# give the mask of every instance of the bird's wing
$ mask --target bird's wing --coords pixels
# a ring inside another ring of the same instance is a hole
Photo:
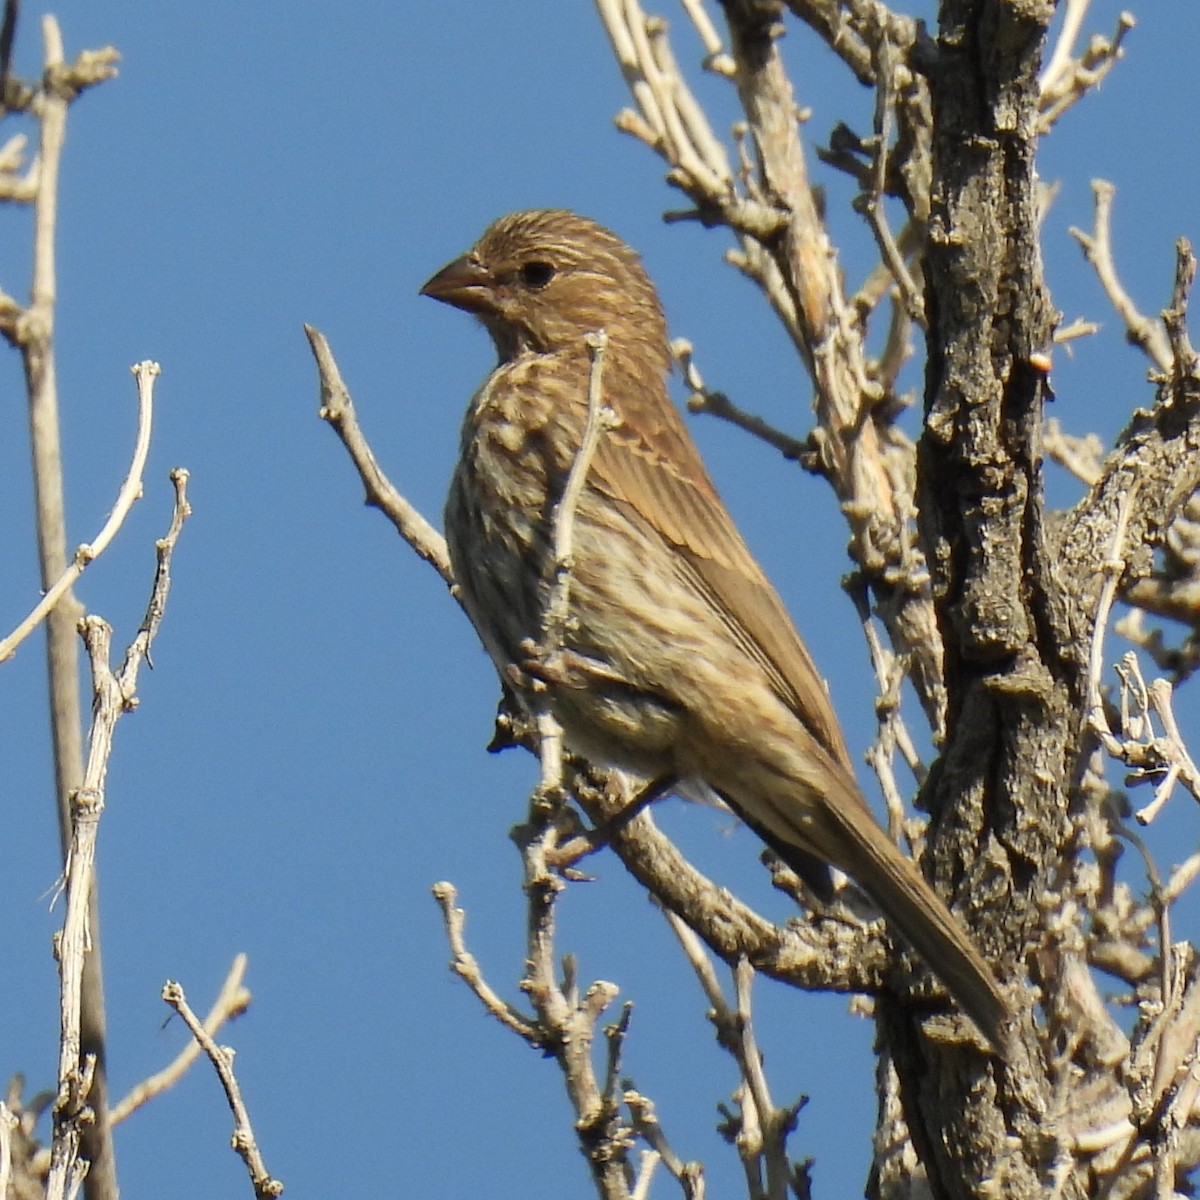
[[[742,539],[708,475],[692,439],[661,381],[642,379],[615,380],[604,392],[622,399],[615,426],[602,434],[592,466],[592,480],[615,499],[626,503],[679,552],[680,569],[687,572],[696,590],[705,596],[735,642],[764,669],[779,697],[790,707],[832,758],[852,773],[849,756],[825,686],[784,605]]]

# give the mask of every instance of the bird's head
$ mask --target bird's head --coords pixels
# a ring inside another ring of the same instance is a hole
[[[513,213],[494,222],[467,254],[446,266],[423,286],[422,293],[476,315],[489,330],[502,362],[524,353],[551,353],[579,344],[585,335],[604,329],[614,350],[635,349],[651,354],[664,373],[669,367],[665,322],[657,295],[636,254],[611,232],[593,221],[565,210],[537,210]]]

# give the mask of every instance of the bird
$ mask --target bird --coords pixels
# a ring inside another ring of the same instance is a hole
[[[1011,1005],[970,937],[913,863],[884,833],[859,787],[828,690],[782,601],[748,548],[721,499],[668,389],[671,356],[663,308],[638,255],[607,227],[562,208],[510,213],[491,223],[470,250],[428,279],[421,293],[477,317],[490,335],[499,359],[469,403],[444,513],[445,536],[460,601],[503,680],[519,689],[536,676],[569,750],[599,766],[618,768],[654,791],[714,792],[824,899],[832,895],[831,866],[847,874],[873,900],[889,925],[925,962],[995,1049],[1003,1046]],[[596,335],[603,333],[602,401],[607,413],[575,502],[569,573],[569,611],[552,669],[538,670],[536,654],[555,577],[554,512],[584,439]]]

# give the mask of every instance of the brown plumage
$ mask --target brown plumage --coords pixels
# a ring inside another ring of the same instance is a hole
[[[430,279],[422,292],[478,316],[493,338],[500,360],[470,404],[445,512],[446,537],[463,604],[500,672],[529,657],[521,643],[539,638],[547,598],[552,534],[550,517],[580,445],[586,418],[589,364],[584,335],[602,329],[608,334],[602,393],[617,422],[602,434],[576,510],[570,597],[572,619],[563,639],[569,670],[550,685],[549,697],[571,749],[600,764],[618,766],[648,781],[703,781],[819,890],[828,890],[828,863],[843,870],[870,894],[898,933],[915,948],[996,1046],[1009,1011],[990,970],[942,901],[880,829],[860,791],[826,689],[788,614],[726,512],[666,387],[670,363],[665,323],[657,296],[636,255],[607,229],[564,210],[515,213],[492,224],[470,252]]]

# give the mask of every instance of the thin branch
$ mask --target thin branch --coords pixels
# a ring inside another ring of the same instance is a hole
[[[379,508],[418,555],[435,569],[449,588],[454,588],[454,579],[444,538],[393,486],[382,471],[359,426],[350,393],[344,382],[325,336],[313,327],[305,324],[304,329],[319,371],[321,403],[317,415],[330,424],[351,456],[366,490],[368,503]]]
[[[39,108],[40,137],[30,307],[21,311],[12,338],[21,351],[28,390],[30,434],[33,461],[41,585],[48,590],[67,568],[65,507],[53,338],[55,293],[55,228],[57,208],[57,184],[69,101],[66,97],[47,92]],[[78,785],[82,769],[82,719],[78,687],[78,648],[75,625],[83,610],[71,595],[65,596],[47,623],[47,653],[61,846],[65,861],[71,835],[68,794]],[[49,16],[43,20],[46,75],[63,66],[62,36],[55,20]]]
[[[861,574],[857,573],[843,580],[843,586],[853,601],[861,623],[878,687],[875,703],[877,723],[876,735],[867,752],[867,758],[880,784],[888,817],[888,829],[893,840],[899,843],[906,830],[905,807],[893,767],[895,752],[899,750],[917,782],[923,782],[926,772],[906,727],[900,705],[900,690],[904,677],[904,671],[895,653],[885,645],[877,630],[870,606],[870,593]]]
[[[511,831],[522,857],[527,910],[526,933],[526,970],[521,986],[533,1005],[543,1041],[558,1062],[576,1118],[576,1132],[599,1194],[607,1200],[625,1200],[629,1190],[628,1139],[612,1094],[600,1084],[591,1055],[597,1021],[619,992],[615,984],[596,980],[581,999],[577,992],[574,959],[564,959],[562,984],[556,979],[556,900],[565,885],[548,864],[559,839],[560,816],[565,799],[563,730],[553,711],[550,685],[537,675],[543,671],[552,680],[568,629],[576,511],[599,443],[612,417],[603,396],[603,374],[607,337],[601,329],[586,336],[589,370],[584,430],[561,493],[551,513],[552,557],[548,572],[549,593],[542,616],[539,644],[531,648],[529,692],[537,730],[540,779],[530,798],[528,819]]]
[[[534,1021],[520,1012],[516,1007],[504,1001],[486,981],[475,957],[467,948],[465,937],[466,914],[457,904],[457,890],[452,883],[442,881],[434,884],[431,890],[442,912],[447,937],[452,953],[451,966],[455,973],[467,984],[489,1014],[533,1047],[543,1047],[543,1039]]]
[[[755,967],[742,955],[732,967],[736,1000],[731,1008],[719,984],[710,957],[694,931],[678,916],[664,909],[666,917],[700,983],[708,1005],[707,1015],[716,1030],[718,1043],[733,1058],[742,1081],[738,1090],[740,1114],[730,1120],[736,1131],[732,1135],[753,1193],[784,1199],[789,1175],[786,1140],[793,1127],[799,1105],[780,1110],[773,1102],[753,1029],[751,995]],[[760,1183],[765,1169],[766,1187]]]
[[[1171,353],[1166,335],[1158,324],[1140,312],[1120,282],[1112,252],[1111,231],[1112,206],[1115,193],[1114,185],[1104,180],[1094,180],[1092,184],[1095,211],[1093,233],[1087,234],[1073,226],[1069,231],[1078,242],[1116,312],[1125,324],[1128,340],[1143,350],[1163,373],[1171,369]]]
[[[1074,48],[1091,0],[1063,0],[1063,22],[1051,56],[1039,78],[1039,89],[1043,96],[1050,90],[1057,87],[1061,78],[1068,74],[1073,65],[1072,61]]]
[[[1122,758],[1121,745],[1111,731],[1104,709],[1101,687],[1104,641],[1111,609],[1121,577],[1125,570],[1124,547],[1130,514],[1137,494],[1137,481],[1121,499],[1107,557],[1099,566],[1105,577],[1098,603],[1089,656],[1088,701],[1089,724],[1111,757]]]
[[[808,449],[805,443],[777,429],[761,418],[740,409],[723,393],[708,389],[695,362],[692,344],[685,339],[679,338],[672,341],[670,350],[680,367],[689,395],[687,403],[690,411],[714,416],[740,428],[779,450],[788,459],[800,462]]]
[[[802,21],[809,25],[826,43],[831,51],[844,61],[860,84],[871,87],[874,83],[873,66],[869,47],[859,24],[850,20],[844,3],[836,3],[829,0],[787,0],[788,8]]]
[[[616,415],[603,405],[603,373],[608,334],[600,329],[585,339],[590,362],[586,420],[580,446],[575,456],[561,497],[552,515],[554,574],[550,597],[543,619],[542,645],[550,655],[560,650],[569,617],[574,525],[577,508],[593,458],[604,430],[611,427]]]
[[[1169,681],[1160,678],[1155,680],[1148,686],[1151,703],[1163,726],[1165,743],[1164,756],[1169,765],[1162,782],[1157,789],[1152,812],[1148,806],[1134,814],[1140,824],[1148,824],[1153,816],[1166,800],[1176,782],[1182,782],[1192,795],[1200,797],[1200,773],[1188,751],[1174,714],[1173,703],[1173,688]]]
[[[895,75],[896,71],[896,46],[885,36],[876,41],[872,54],[877,79],[876,86],[872,164],[870,185],[860,203],[880,251],[882,260],[895,282],[904,311],[924,331],[928,326],[921,291],[909,270],[905,257],[888,223],[885,207],[892,130],[897,104]]]
[[[81,53],[73,63],[65,63],[61,31],[55,17],[46,14],[41,21],[44,49],[42,78],[36,88],[17,87],[7,78],[0,101],[5,107],[31,110],[38,123],[39,148],[33,181],[33,239],[29,306],[23,309],[8,297],[0,301],[0,331],[19,349],[25,374],[34,483],[40,583],[47,590],[67,571],[65,507],[54,340],[56,289],[56,230],[59,178],[68,110],[78,92],[114,75],[117,55],[112,49]],[[80,1052],[92,1065],[87,1093],[76,1091],[79,1080],[72,1081],[70,1097],[61,1096],[64,1126],[73,1126],[53,1180],[59,1195],[68,1194],[83,1181],[75,1155],[81,1146],[90,1165],[87,1187],[89,1200],[116,1200],[118,1192],[108,1111],[104,1057],[106,1037],[99,918],[92,875],[93,895],[83,909],[89,915],[88,956],[81,964],[79,1023],[74,1031],[81,1040],[73,1049],[64,1046],[64,1059]],[[67,588],[46,620],[46,655],[55,779],[54,801],[64,865],[73,847],[72,797],[82,780],[82,728],[76,624],[83,610]],[[92,1117],[81,1126],[72,1107],[85,1093]],[[16,6],[6,6],[4,37],[12,37]],[[11,142],[5,154],[16,152]]]
[[[723,142],[716,136],[671,51],[664,22],[645,13],[638,0],[594,0],[615,56],[638,111],[624,109],[616,118],[617,127],[642,141],[668,164],[667,182],[683,191],[696,207],[691,211],[668,215],[669,220],[699,220],[706,224],[725,224],[737,232],[763,241],[781,230],[786,216],[750,187],[744,195],[738,190]],[[734,60],[723,53],[705,58],[705,66],[726,76]],[[701,31],[706,48],[714,43],[713,38]]]
[[[1058,418],[1048,418],[1043,437],[1043,447],[1047,456],[1062,466],[1083,483],[1091,487],[1099,480],[1102,474],[1103,445],[1095,434],[1077,436],[1066,433]]]
[[[95,852],[99,821],[105,805],[105,781],[116,724],[122,714],[135,706],[137,677],[141,663],[148,655],[169,592],[171,557],[189,509],[186,497],[186,472],[174,471],[176,498],[170,531],[157,544],[157,569],[146,616],[117,673],[110,668],[112,628],[95,614],[84,619],[80,629],[91,663],[94,702],[87,757],[80,784],[70,795],[72,836],[66,866],[66,914],[57,949],[60,966],[61,1033],[58,1094],[54,1107],[54,1130],[47,1187],[48,1200],[60,1200],[70,1194],[80,1166],[83,1135],[95,1117],[96,1055],[84,1049],[83,1032],[85,983],[88,957],[98,950],[91,940],[95,891]]]
[[[48,1200],[60,1200],[67,1195],[76,1170],[87,1161],[80,1158],[83,1128],[93,1119],[88,1104],[96,1062],[94,1055],[81,1055],[81,999],[85,956],[88,950],[89,903],[93,885],[96,836],[104,801],[102,786],[88,786],[88,777],[71,796],[73,834],[67,864],[67,904],[64,925],[57,944],[60,969],[60,1011],[61,1033],[58,1071],[59,1089],[53,1111],[53,1139],[46,1193]],[[97,672],[106,670],[112,630],[97,618],[88,618],[94,623],[88,646]]]
[[[551,515],[552,553],[545,573],[548,592],[537,643],[525,642],[526,661],[513,665],[536,723],[540,778],[530,797],[527,819],[510,832],[522,856],[524,891],[527,899],[525,968],[520,987],[530,1000],[535,1016],[530,1018],[505,1001],[487,984],[463,937],[464,916],[451,883],[437,883],[433,892],[442,910],[456,973],[464,979],[489,1013],[531,1045],[557,1060],[576,1117],[575,1130],[598,1192],[606,1200],[628,1200],[632,1174],[629,1162],[629,1138],[615,1094],[615,1081],[628,1010],[617,1028],[608,1032],[609,1062],[602,1086],[591,1055],[599,1020],[619,992],[614,984],[597,980],[580,997],[573,958],[563,960],[561,981],[556,973],[556,900],[566,883],[552,866],[565,825],[564,734],[553,712],[551,691],[570,624],[570,594],[576,511],[600,440],[611,420],[611,410],[604,404],[603,373],[607,337],[602,330],[586,336],[590,364],[585,427],[568,475]]]
[[[1053,338],[1054,345],[1066,345],[1070,354],[1070,343],[1081,338],[1093,336],[1100,332],[1101,325],[1094,321],[1090,321],[1080,317],[1069,323],[1059,327],[1054,331]]]
[[[1200,360],[1190,340],[1187,325],[1187,316],[1190,293],[1196,279],[1197,261],[1188,238],[1180,238],[1176,244],[1176,265],[1171,304],[1162,314],[1163,323],[1171,350],[1171,363],[1170,382],[1173,391],[1181,401],[1195,395],[1200,388],[1196,376]]]
[[[614,54],[632,94],[641,111],[638,121],[643,125],[643,132],[636,134],[651,145],[662,136],[664,125],[663,117],[653,90],[644,76],[631,30],[634,19],[627,16],[627,7],[623,0],[597,0],[597,8],[613,49]]]
[[[539,644],[527,647],[532,658],[522,666],[536,677],[529,682],[535,699],[534,716],[538,734],[538,752],[541,764],[540,802],[552,811],[561,805],[565,793],[563,787],[563,731],[551,708],[545,682],[536,676],[555,677],[569,620],[575,513],[601,436],[614,417],[611,410],[604,407],[602,386],[607,334],[603,329],[589,334],[585,339],[589,360],[589,377],[584,431],[561,494],[551,514],[553,546],[549,583],[550,589],[542,618]],[[532,812],[529,827],[534,835],[522,848],[535,854],[532,874],[527,873],[527,890],[532,880],[547,875],[541,835],[546,831],[537,814]]]
[[[168,1066],[138,1084],[111,1109],[112,1124],[116,1126],[139,1109],[174,1086],[198,1058],[201,1047],[193,1038]],[[251,992],[243,985],[248,959],[244,953],[237,955],[217,997],[203,1023],[203,1028],[213,1038],[224,1023],[244,1013],[251,1002]]]
[[[706,57],[703,62],[704,68],[726,78],[731,77],[736,71],[736,65],[724,46],[701,0],[681,0],[682,5],[693,25],[706,51]]]
[[[1136,656],[1128,653],[1118,672],[1122,680],[1120,738],[1113,732],[1104,709],[1100,687],[1104,633],[1116,589],[1126,565],[1121,555],[1130,517],[1138,491],[1136,481],[1122,500],[1117,516],[1108,558],[1100,566],[1106,578],[1101,591],[1091,645],[1088,682],[1089,725],[1110,757],[1132,769],[1131,781],[1156,780],[1154,798],[1134,814],[1140,825],[1151,824],[1179,782],[1200,800],[1200,773],[1188,750],[1173,713],[1173,686],[1165,679],[1155,679],[1148,687],[1143,680]],[[1157,716],[1163,729],[1162,736],[1156,736],[1151,711]]]
[[[648,1189],[647,1172],[660,1162],[679,1184],[685,1200],[703,1200],[706,1192],[703,1164],[684,1161],[672,1148],[659,1120],[655,1106],[651,1100],[633,1088],[627,1088],[622,1098],[629,1111],[633,1130],[652,1150],[654,1157],[649,1166],[645,1164],[636,1185],[634,1196]]]
[[[136,379],[139,403],[138,426],[132,461],[108,520],[92,542],[81,544],[76,550],[72,561],[53,584],[45,591],[41,600],[9,636],[0,641],[0,663],[11,658],[22,641],[30,635],[68,593],[87,567],[101,555],[112,542],[134,504],[143,494],[143,473],[149,450],[152,425],[154,380],[160,372],[159,364],[147,361],[130,368]]]
[[[639,1163],[636,1179],[630,1195],[630,1200],[649,1200],[655,1171],[662,1159],[660,1154],[653,1150],[645,1150],[639,1156]]]
[[[233,1068],[234,1053],[230,1048],[218,1046],[188,1004],[182,987],[179,983],[168,980],[162,990],[162,999],[179,1014],[215,1068],[235,1120],[232,1145],[247,1167],[257,1200],[272,1200],[283,1193],[283,1184],[270,1174],[255,1139],[249,1117]]]
[[[1050,62],[1040,77],[1040,101],[1039,132],[1048,132],[1065,112],[1100,84],[1123,55],[1123,42],[1137,23],[1130,12],[1121,12],[1112,38],[1093,36],[1084,52],[1077,58],[1073,57],[1073,47],[1091,0],[1067,0],[1063,27]]]

